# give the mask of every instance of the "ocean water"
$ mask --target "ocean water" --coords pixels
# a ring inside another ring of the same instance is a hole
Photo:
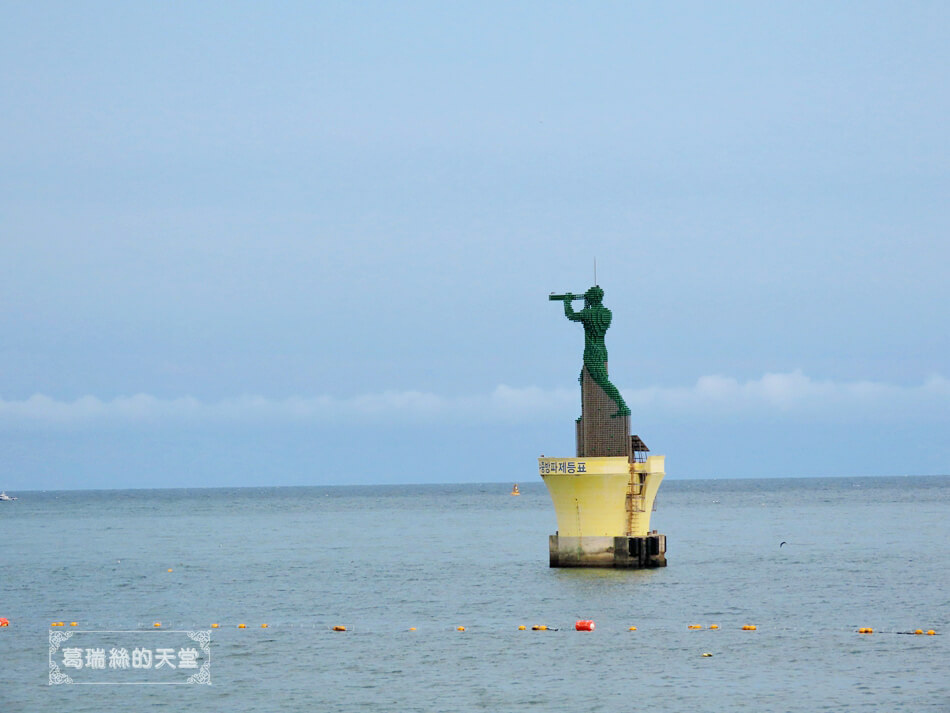
[[[510,484],[56,492],[20,492],[17,503],[0,503],[0,615],[12,622],[0,631],[0,712],[143,710],[248,711],[950,711],[950,477],[666,481],[651,525],[668,536],[668,568],[644,571],[549,569],[546,537],[557,528],[552,507],[542,483],[521,483],[522,496],[510,497]],[[212,630],[211,685],[49,685],[49,623],[76,621],[82,631],[122,630],[148,646],[158,621],[164,630]],[[572,630],[579,617],[596,621],[593,633]],[[937,630],[936,637],[903,634],[916,628]],[[873,627],[874,635],[857,634],[858,627]],[[530,631],[538,623],[553,630]]]

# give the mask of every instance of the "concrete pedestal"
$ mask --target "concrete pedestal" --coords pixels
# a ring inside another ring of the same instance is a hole
[[[557,517],[557,534],[550,536],[550,566],[555,567],[591,567],[646,568],[666,566],[666,536],[650,529],[650,519],[658,488],[664,476],[664,455],[654,455],[641,462],[630,462],[627,457],[539,458],[539,472],[549,491]]]

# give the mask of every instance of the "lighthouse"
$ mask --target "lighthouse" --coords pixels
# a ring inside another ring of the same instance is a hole
[[[552,458],[541,456],[538,460],[539,471],[553,502],[557,520],[557,532],[549,537],[550,567],[590,567],[649,568],[666,566],[666,536],[650,530],[650,521],[658,488],[664,476],[664,455],[649,455],[649,449],[639,436],[631,434],[631,411],[608,377],[605,335],[613,315],[603,304],[604,291],[596,285],[581,294],[550,294],[549,300],[563,302],[565,317],[583,325],[585,338],[583,364],[579,378],[581,389],[581,415],[576,420],[576,456],[572,458]],[[573,301],[584,300],[583,310],[574,311]]]

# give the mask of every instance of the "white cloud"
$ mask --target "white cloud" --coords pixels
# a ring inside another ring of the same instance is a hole
[[[142,394],[105,400],[88,395],[69,402],[38,394],[23,400],[0,400],[0,423],[18,427],[140,425],[149,424],[278,423],[331,423],[364,421],[374,423],[456,423],[549,421],[575,417],[580,409],[578,389],[499,386],[486,395],[449,396],[417,391],[389,391],[346,398],[323,396],[275,399],[259,396],[242,396],[209,402],[188,396],[168,399]],[[815,380],[798,371],[766,375],[746,381],[719,375],[702,376],[692,386],[631,389],[621,390],[635,414],[649,412],[659,418],[717,419],[723,416],[758,417],[765,415],[859,421],[880,416],[887,418],[928,416],[939,420],[950,417],[950,380],[937,374],[918,386],[902,386],[870,381],[841,382]]]
[[[860,415],[865,418],[873,416],[875,410],[881,414],[907,412],[917,408],[933,413],[935,408],[950,416],[950,380],[936,374],[920,385],[906,386],[866,381],[842,382],[827,380],[815,380],[798,370],[787,373],[767,373],[760,378],[741,382],[733,377],[703,376],[691,387],[655,387],[624,392],[631,408],[649,410],[670,414],[711,415],[715,413],[729,414],[818,415],[832,418]]]

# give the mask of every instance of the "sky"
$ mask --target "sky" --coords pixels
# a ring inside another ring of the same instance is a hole
[[[585,289],[597,281],[614,316],[607,338],[610,374],[632,409],[633,431],[666,460],[668,479],[950,474],[950,241],[948,235],[949,5],[943,2],[513,2],[38,2],[0,2],[0,397],[0,487],[5,490],[534,481],[538,454],[573,456],[584,333],[546,295]]]

